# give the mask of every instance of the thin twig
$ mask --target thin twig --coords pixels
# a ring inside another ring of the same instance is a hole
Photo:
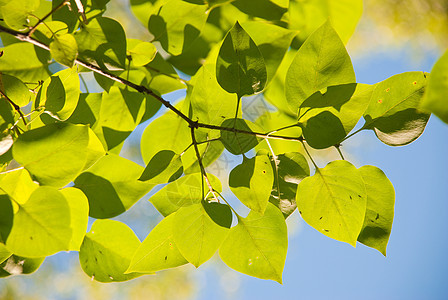
[[[337,144],[333,146],[337,149],[337,150],[342,159],[342,160],[346,160],[345,159],[342,152],[340,148],[342,146],[339,144]]]
[[[34,33],[38,26],[44,22],[44,21],[58,10],[64,6],[70,1],[66,0],[62,2],[57,6],[56,6],[48,13],[41,19],[39,19],[37,23],[30,29],[26,35],[29,37]]]
[[[192,126],[196,128],[203,128],[228,131],[251,135],[262,138],[296,141],[302,142],[304,137],[294,137],[274,135],[267,133],[253,132],[244,130],[201,123],[194,121],[171,104],[171,103],[160,96],[152,90],[142,85],[136,84],[118,76],[102,70],[100,67],[86,62],[79,58],[74,61],[80,65],[112,80],[120,83],[132,88],[141,93],[147,94],[153,97],[188,123],[190,127]],[[49,51],[49,47],[41,42],[26,35],[0,25],[0,30],[9,34],[24,42],[28,42],[36,46]]]
[[[82,2],[79,0],[74,0],[76,5],[78,9],[78,12],[82,17],[84,23],[87,24],[87,20],[84,9]]]
[[[317,165],[310,154],[307,148],[306,147],[304,142],[302,142],[302,145],[307,155],[308,156],[315,167],[316,169],[317,172],[319,169]]]
[[[193,126],[190,126],[191,130],[191,133],[192,141],[196,154],[201,171],[201,173],[203,176],[210,192],[212,194],[216,201],[220,202],[219,201],[215,194],[214,190],[210,182],[202,162],[202,159],[200,154],[199,151],[195,136],[195,129],[197,129]]]
[[[15,111],[17,111],[20,117],[23,121],[24,125],[27,126],[27,123],[25,118],[19,106],[15,103],[4,93],[0,90],[0,94],[12,105]]]
[[[183,119],[190,125],[194,125],[195,122],[189,118],[175,107],[168,101],[164,99],[153,91],[149,89],[144,86],[136,84],[120,77],[103,70],[99,67],[95,65],[86,62],[80,59],[75,59],[75,63],[80,65],[112,80],[123,84],[132,88],[141,93],[147,94],[153,97],[175,113]],[[49,46],[46,45],[37,40],[19,32],[13,30],[0,25],[0,31],[2,31],[12,35],[21,41],[28,42],[36,46],[46,50],[50,52]]]

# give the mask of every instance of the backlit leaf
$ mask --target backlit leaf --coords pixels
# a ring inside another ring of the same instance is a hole
[[[86,171],[82,173],[74,180],[76,188],[81,189],[88,198],[90,210],[89,215],[95,218],[110,218],[118,215],[124,212],[133,205],[151,189],[153,185],[138,180],[144,168],[131,161],[114,154],[110,154],[103,157],[90,168]]]
[[[286,75],[285,91],[288,104],[293,112],[297,112],[297,110],[307,98],[316,92],[324,90],[330,86],[355,83],[356,79],[352,64],[344,45],[330,23],[326,22],[313,33],[298,50],[294,59]]]
[[[57,252],[70,250],[70,246],[72,234],[70,208],[63,194],[56,189],[51,187],[38,187],[31,195],[28,201],[19,207],[17,213],[15,213],[13,226],[6,242],[7,249],[19,256],[32,257],[37,258],[51,255]]]
[[[255,147],[259,143],[261,139],[253,135],[245,133],[229,130],[221,130],[221,137],[220,139],[228,151],[236,155],[245,153]],[[238,118],[236,119],[227,119],[222,122],[221,127],[231,128],[248,132],[257,132],[259,133],[263,131],[259,126],[245,119]]]
[[[372,166],[364,166],[359,169],[366,187],[367,195],[367,206],[364,223],[361,233],[358,237],[358,241],[368,246],[376,249],[386,256],[386,249],[389,238],[391,232],[394,215],[394,210],[395,194],[393,186],[387,177],[379,168]]]
[[[229,175],[229,186],[231,190],[237,197],[240,201],[252,210],[261,214],[263,214],[268,203],[274,179],[274,175],[269,157],[265,155],[260,155],[249,159],[243,159],[243,162],[232,170]]]
[[[123,223],[112,220],[96,220],[91,229],[86,235],[80,249],[79,256],[80,263],[82,268],[87,275],[96,281],[103,282],[126,281],[142,275],[135,273],[125,274],[126,269],[130,262],[133,253],[137,250],[140,245],[140,241],[132,230]]]
[[[296,200],[299,211],[303,219],[311,226],[320,232],[334,239],[348,243],[355,247],[358,236],[363,226],[367,200],[366,188],[360,172],[350,163],[346,161],[333,161],[324,168],[316,170],[315,174],[302,180],[298,186]]]
[[[13,146],[13,153],[14,159],[24,166],[28,171],[36,177],[41,184],[61,187],[72,181],[85,165],[87,156],[87,147],[89,140],[88,127],[83,125],[76,125],[59,123],[55,123],[31,130],[21,134]]]
[[[363,129],[372,129],[380,140],[387,145],[398,146],[409,144],[420,136],[423,132],[430,115],[420,110],[420,103],[423,97],[427,80],[427,75],[422,72],[408,72],[395,75],[375,85],[375,88],[372,94],[370,104],[364,115],[365,122]]]
[[[265,64],[261,53],[257,46],[251,38],[238,22],[237,22],[227,34],[221,46],[216,64],[216,70],[217,80],[223,89],[230,93],[236,93],[239,98],[246,95],[252,95],[260,92],[264,89],[267,79],[267,73]]]
[[[78,50],[78,46],[75,38],[70,34],[63,34],[61,35],[55,34],[53,42],[50,43],[50,52],[53,58],[58,62],[68,67],[72,67],[77,56]]]
[[[184,176],[168,184],[149,199],[150,201],[163,216],[167,216],[176,211],[182,207],[191,205],[201,203],[202,195],[206,196],[208,192],[208,188],[204,181],[204,186],[203,188],[201,174],[196,173]],[[209,179],[212,186],[216,191],[221,192],[222,188],[219,179],[211,174],[208,174]]]
[[[304,156],[297,152],[290,152],[278,155],[276,159],[278,164],[276,169],[274,164],[273,167],[274,172],[278,171],[278,176],[274,176],[274,181],[269,201],[281,210],[285,218],[286,218],[294,212],[297,207],[296,202],[296,198],[297,186],[302,180],[310,175],[310,172],[308,164]],[[272,163],[275,164],[274,160]]]
[[[73,68],[63,70],[53,75],[44,82],[36,98],[35,107],[44,106],[46,111],[50,112],[57,116],[61,120],[65,120],[69,118],[76,108],[80,93],[80,82],[76,66]]]
[[[428,110],[433,113],[442,120],[446,123],[448,123],[448,99],[446,95],[448,88],[448,50],[436,63],[433,68],[430,75],[425,95],[421,103],[421,108]]]
[[[149,19],[148,26],[149,31],[154,35],[155,39],[159,41],[165,50],[174,55],[178,55],[188,48],[191,44],[199,35],[207,19],[206,6],[189,3],[187,1],[175,0],[168,1],[164,1],[161,7],[158,7],[151,15]]]
[[[128,269],[126,272],[154,272],[183,265],[188,262],[179,251],[173,237],[173,232],[175,213],[174,213],[164,218],[155,228],[152,229],[152,230],[142,243],[133,256]]]
[[[0,99],[5,95],[12,101],[20,107],[24,106],[28,104],[31,98],[31,93],[26,85],[19,79],[13,76],[8,75],[0,73],[0,90],[3,95],[0,95]]]
[[[232,213],[229,206],[217,203],[211,203],[204,202],[188,206],[182,207],[175,213],[173,228],[173,238],[180,252],[185,258],[197,268],[212,257],[226,237],[232,222]]]
[[[239,217],[237,225],[231,229],[226,239],[221,246],[219,250],[219,254],[222,260],[231,268],[245,274],[263,279],[270,279],[282,283],[282,272],[284,267],[286,256],[288,243],[286,223],[282,214],[274,205],[269,203],[263,216],[253,211],[245,218]]]

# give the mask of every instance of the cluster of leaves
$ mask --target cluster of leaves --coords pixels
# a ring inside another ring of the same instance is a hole
[[[122,281],[189,263],[199,267],[217,252],[227,265],[240,272],[260,278],[281,281],[288,245],[286,219],[297,209],[307,223],[325,235],[355,246],[358,241],[385,254],[392,224],[395,197],[393,187],[383,172],[374,166],[356,167],[344,159],[340,147],[347,138],[363,130],[373,130],[380,141],[392,146],[406,145],[421,135],[430,116],[421,106],[448,122],[447,106],[443,103],[447,88],[447,54],[438,62],[431,77],[422,72],[410,72],[396,75],[374,85],[357,83],[350,58],[344,46],[353,32],[362,11],[362,0],[311,2],[280,0],[227,1],[175,0],[131,1],[132,10],[153,36],[152,42],[127,39],[124,30],[116,20],[102,16],[108,1],[65,1],[13,0],[0,2],[2,53],[0,60],[0,250],[1,276],[34,272],[46,257],[60,251],[78,251],[81,265],[86,274],[101,282]],[[141,242],[127,225],[110,219],[126,211],[155,186],[166,185],[151,197],[150,201],[165,218]],[[230,172],[228,184],[233,194],[251,211],[245,218],[223,198],[220,180],[205,169],[218,159],[224,150],[244,159]],[[146,169],[118,155],[124,141],[138,125],[154,116],[162,104],[169,109],[148,125],[140,141]],[[252,122],[245,118],[241,103],[246,97],[260,93],[276,108]],[[319,149],[336,147],[342,158],[320,169],[309,154],[308,147]],[[80,93],[82,74],[93,71],[98,84],[105,90],[101,93]],[[163,94],[187,88],[186,99],[174,106],[162,98]],[[192,77],[188,81],[179,78],[176,69]],[[359,130],[350,133],[362,117],[365,123]],[[86,234],[89,216],[97,219]],[[311,175],[308,161],[316,171]]]

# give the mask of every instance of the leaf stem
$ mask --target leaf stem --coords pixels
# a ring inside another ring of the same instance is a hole
[[[341,144],[336,144],[338,145],[334,145],[334,146],[337,150],[342,159],[342,160],[346,160],[345,159],[342,152],[340,148],[341,146]]]
[[[38,18],[38,22],[30,29],[26,35],[29,37],[33,34],[39,25],[41,24],[49,17],[58,10],[64,6],[68,4],[69,0],[63,0],[59,5],[55,7],[41,19]]]
[[[214,192],[214,190],[210,182],[202,162],[202,160],[201,156],[199,152],[198,145],[196,141],[195,134],[195,129],[197,129],[193,126],[190,126],[191,131],[192,143],[194,147],[198,161],[199,167],[200,165],[201,173],[204,178],[209,190],[212,194],[216,201],[220,202],[219,201]],[[202,187],[202,194],[204,190]]]
[[[18,113],[20,117],[23,121],[24,125],[27,126],[27,123],[25,118],[19,106],[10,99],[4,92],[0,90],[0,94],[11,104],[16,112],[18,112]]]
[[[241,218],[241,217],[230,204],[218,191],[215,191],[215,193],[217,193],[220,198],[227,204],[237,217],[237,218]]]
[[[314,166],[315,166],[316,170],[320,169],[319,168],[313,159],[308,150],[304,142],[303,141],[301,142],[304,149],[307,155],[310,159]]]

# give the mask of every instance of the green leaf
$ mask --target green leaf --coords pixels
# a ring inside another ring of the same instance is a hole
[[[249,15],[256,17],[262,18],[267,20],[274,21],[283,20],[285,14],[287,13],[289,5],[290,0],[238,0],[232,1],[232,5],[233,5],[243,12]]]
[[[304,156],[296,151],[277,155],[276,162],[272,161],[274,172],[278,171],[278,176],[274,176],[274,181],[269,201],[280,209],[285,218],[292,214],[297,207],[296,202],[296,198],[297,186],[302,180],[310,175],[310,172],[308,164]],[[275,168],[275,164],[277,164],[277,168]],[[279,189],[280,191],[280,197],[279,194]]]
[[[254,135],[239,132],[235,131],[235,132],[228,130],[221,130],[221,135],[220,139],[226,149],[233,154],[236,155],[245,153],[253,148],[260,142],[261,138],[259,138]],[[250,132],[263,132],[263,130],[256,124],[244,119],[239,118],[235,119],[227,119],[222,122],[221,127],[232,128],[239,130]]]
[[[13,207],[10,198],[5,194],[0,194],[0,246],[1,248],[1,243],[5,243],[10,233],[13,224],[14,214]],[[0,258],[2,257],[0,253]]]
[[[171,54],[178,55],[188,48],[199,35],[207,19],[208,13],[206,12],[207,6],[188,3],[187,1],[177,0],[173,0],[169,1],[163,1],[161,6],[155,8],[149,19],[148,26],[149,31],[154,35],[154,39],[160,41],[163,48]]]
[[[231,94],[222,89],[216,79],[216,67],[212,64],[204,64],[192,79],[193,83],[193,88],[191,92],[186,98],[190,100],[192,111],[192,119],[201,122],[214,125],[220,125],[224,119],[226,119],[234,117],[237,107],[237,98],[235,94]]]
[[[75,38],[70,34],[54,34],[54,40],[50,44],[50,52],[53,58],[58,62],[65,66],[72,67],[77,56],[78,52],[78,46]]]
[[[31,195],[28,201],[24,204],[19,206],[18,212],[14,215],[14,223],[6,243],[6,247],[15,254],[21,256],[38,258],[51,255],[57,252],[70,250],[70,246],[72,235],[70,208],[64,196],[57,189],[50,187],[38,187]]]
[[[169,110],[161,116],[150,123],[146,128],[141,139],[141,148],[142,158],[147,165],[151,159],[159,152],[163,150],[170,150],[178,154],[182,153],[191,143],[190,129],[188,128],[188,124],[176,114]],[[176,105],[177,109],[182,106]]]
[[[125,89],[120,89],[117,87],[111,87],[109,92],[103,92],[102,101],[100,112],[100,122],[102,127],[106,127],[115,130],[125,132],[132,132],[139,123],[143,116],[145,107],[144,104],[144,97],[141,93],[131,92]]]
[[[11,0],[5,5],[0,7],[2,16],[5,23],[10,27],[15,30],[23,31],[27,29],[31,25],[29,18],[30,14],[38,8],[41,0]]]
[[[57,116],[58,120],[65,120],[69,118],[76,108],[80,93],[80,82],[76,66],[72,68],[63,70],[53,75],[44,82],[36,98],[35,107],[44,106],[46,111],[48,111]]]
[[[151,43],[138,40],[134,39],[127,39],[128,47],[128,51],[131,57],[133,65],[138,67],[146,65],[154,59],[156,55],[157,51],[156,47]]]
[[[100,112],[102,97],[102,93],[81,93],[79,97],[77,105],[71,116],[65,122],[76,124],[81,124],[88,125],[92,128],[95,128],[99,120],[99,116]]]
[[[7,250],[4,244],[0,243],[0,264],[1,264],[11,256],[13,254],[8,250]]]
[[[152,229],[152,230],[142,243],[133,256],[126,273],[133,272],[154,272],[183,265],[188,263],[179,251],[173,237],[173,229],[176,212],[164,218],[155,228]]]
[[[229,175],[229,186],[231,190],[243,204],[252,210],[263,215],[268,204],[271,191],[274,181],[274,175],[269,157],[265,155],[260,155],[249,159],[243,159],[243,162],[232,170]]]
[[[288,242],[286,223],[282,214],[274,205],[268,203],[264,216],[252,211],[246,218],[239,217],[237,226],[232,228],[219,250],[219,254],[222,260],[231,268],[245,274],[263,279],[270,279],[282,283],[282,273],[284,266],[286,257]]]
[[[285,95],[285,86],[286,76],[290,66],[291,65],[297,51],[289,50],[285,55],[274,77],[270,79],[270,81],[265,90],[263,94],[264,99],[275,106],[280,112],[297,120],[297,111],[293,111],[287,101]],[[272,129],[279,128],[276,127]]]
[[[61,187],[73,180],[82,169],[86,162],[89,138],[88,127],[83,125],[77,125],[56,123],[28,131],[20,135],[13,146],[13,153],[14,159],[25,167],[30,173],[34,175],[41,184]]]
[[[75,37],[78,47],[79,57],[91,63],[97,63],[100,67],[117,68],[115,67],[124,68],[125,66],[126,54],[126,38],[125,33],[120,23],[112,19],[104,17],[93,18],[88,24],[81,23],[81,30],[75,32]]]
[[[427,75],[422,72],[408,72],[395,75],[375,85],[375,88],[372,94],[370,104],[364,115],[365,123],[362,129],[372,129],[380,140],[387,145],[398,146],[409,144],[420,136],[423,132],[430,115],[420,110],[419,111],[420,103],[423,97],[427,80]]]
[[[89,138],[89,142],[87,146],[87,157],[86,162],[83,168],[81,169],[85,170],[92,166],[93,164],[106,154],[106,152],[101,142],[94,132],[89,127],[88,132]]]
[[[303,135],[310,146],[317,149],[323,149],[337,144],[342,141],[355,126],[366,110],[369,104],[373,90],[373,86],[362,84],[351,83],[353,84],[347,84],[328,87],[325,93],[317,92],[306,99],[301,105],[299,109],[299,124],[302,129]]]
[[[98,161],[89,169],[81,174],[74,180],[76,188],[81,189],[88,198],[90,210],[89,215],[95,218],[111,218],[125,212],[151,189],[153,185],[138,180],[143,171],[142,167],[131,161],[114,154],[110,154],[103,157]]]
[[[182,161],[179,155],[170,150],[162,150],[155,155],[148,164],[145,169],[139,180],[144,181],[153,184],[158,184],[167,183],[173,181],[177,179],[182,175],[183,171]]]
[[[170,110],[168,110],[165,114],[151,122],[146,128],[142,136],[140,145],[143,160],[147,164],[158,153],[163,150],[170,150],[177,154],[182,154],[181,158],[183,163],[184,172],[187,174],[200,171],[194,147],[189,147],[192,141],[190,128],[188,127],[188,123]],[[197,146],[203,160],[204,166],[207,166],[217,159],[223,151],[223,147],[217,140],[209,143],[203,143]],[[212,136],[213,132],[205,131],[200,129],[195,131],[197,142],[204,142],[217,136]],[[185,103],[182,102],[175,106],[179,109]]]
[[[28,87],[19,79],[13,76],[8,75],[0,73],[0,91],[3,95],[0,95],[1,99],[5,95],[13,102],[20,107],[26,106],[30,101],[31,97],[31,93]]]
[[[363,0],[344,0],[334,1],[318,0],[316,1],[291,1],[289,12],[289,28],[294,29],[299,31],[298,39],[300,44],[307,39],[315,30],[329,19],[332,23],[336,31],[339,35],[344,43],[345,45],[353,34],[358,23],[362,15],[363,9]]]
[[[3,51],[3,55],[0,60],[0,69],[3,73],[11,75],[16,77],[24,82],[33,82],[37,84],[38,80],[43,80],[50,76],[51,74],[48,68],[49,62],[51,60],[49,52],[45,50],[36,47],[29,43],[17,43],[9,45],[1,49],[0,51]]]
[[[268,82],[271,81],[276,73],[279,66],[293,39],[296,35],[298,31],[292,31],[272,24],[253,21],[242,23],[242,27],[250,36],[258,47],[263,58],[266,66]]]
[[[367,198],[366,189],[361,174],[353,165],[346,161],[332,161],[325,168],[316,170],[316,172],[313,176],[305,178],[298,186],[296,200],[299,211],[305,221],[311,226],[320,232],[334,239],[348,243],[355,247],[357,239],[363,225],[366,208]]]
[[[11,276],[11,275],[30,274],[36,271],[40,266],[44,260],[44,258],[29,258],[13,255],[12,255],[2,263],[0,265],[0,278]]]
[[[297,119],[279,111],[272,112],[267,111],[254,122],[263,128],[265,132],[269,132],[277,130],[277,129],[297,124]],[[259,143],[255,148],[255,150],[264,149],[271,152],[270,146],[275,154],[280,154],[297,151],[297,141],[280,140],[274,139],[269,139],[270,147],[268,145],[265,140]],[[282,130],[278,134],[283,136],[287,136],[295,138],[299,138],[302,134],[301,128],[297,126],[294,126],[287,129]]]
[[[430,75],[425,95],[421,103],[421,108],[428,110],[433,113],[443,121],[448,124],[448,104],[446,94],[447,89],[448,91],[448,50],[436,63],[433,68]]]
[[[261,53],[257,46],[251,38],[237,21],[232,28],[227,34],[221,46],[216,64],[216,70],[217,80],[223,89],[230,93],[236,93],[239,98],[246,95],[252,95],[261,92],[264,88],[267,81],[267,73],[265,64]]]
[[[361,232],[358,237],[358,241],[368,246],[376,249],[386,256],[386,249],[389,238],[391,232],[394,214],[395,192],[392,184],[383,172],[379,168],[372,166],[364,166],[359,169],[366,187],[367,193],[367,207],[363,227]]]
[[[0,189],[5,193],[13,200],[19,204],[25,204],[35,189],[39,187],[32,179],[30,175],[27,170],[22,169],[12,172],[6,174],[0,175]],[[18,207],[16,206],[15,212]]]
[[[70,218],[72,233],[69,250],[74,251],[79,251],[85,235],[87,230],[89,211],[89,205],[87,197],[81,191],[73,187],[69,187],[59,190],[65,198],[70,209]]]
[[[202,195],[206,196],[208,192],[208,188],[206,184],[202,185],[202,178],[201,174],[196,173],[184,176],[175,181],[168,184],[150,198],[149,200],[163,216],[167,216],[185,206],[201,203]],[[222,188],[219,179],[211,174],[207,174],[212,186],[216,191],[221,192]]]
[[[217,203],[211,203],[203,202],[196,204],[180,208],[175,214],[172,228],[174,240],[182,256],[196,267],[198,267],[212,257],[227,236],[232,222],[232,213],[229,206]]]
[[[135,273],[125,274],[126,269],[130,262],[133,254],[140,245],[140,241],[133,231],[126,225],[120,222],[112,220],[98,220],[93,223],[91,230],[86,234],[79,253],[79,258],[81,266],[85,273],[94,280],[101,282],[107,282],[124,281],[132,279],[142,275]]]
[[[291,110],[295,112],[307,98],[316,92],[324,90],[330,86],[355,83],[356,79],[352,64],[344,45],[330,23],[326,22],[309,37],[297,52],[295,57],[286,75],[285,91],[287,100]]]

